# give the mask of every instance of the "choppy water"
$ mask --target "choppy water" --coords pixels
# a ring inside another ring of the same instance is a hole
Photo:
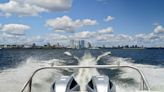
[[[114,49],[96,50],[72,50],[50,49],[35,49],[37,50],[31,49],[17,49],[10,50],[12,49],[8,50],[0,50],[0,92],[19,92],[34,70],[35,70],[42,67],[56,65],[84,65],[107,64],[118,64],[119,61],[121,65],[133,65],[139,67],[144,73],[147,79],[148,80],[152,90],[161,91],[159,92],[164,92],[164,50],[118,50]],[[33,88],[32,92],[49,92],[49,88],[51,84],[54,80],[58,78],[62,75],[70,75],[75,72],[75,76],[78,83],[82,86],[81,89],[85,90],[84,86],[86,82],[87,83],[92,75],[100,75],[104,74],[109,76],[112,81],[117,85],[116,87],[118,92],[127,92],[127,90],[131,92],[135,92],[138,90],[139,86],[140,78],[138,74],[136,72],[129,69],[115,70],[110,70],[104,69],[106,70],[98,69],[100,70],[92,69],[93,70],[86,69],[74,70],[68,69],[65,69],[61,70],[49,70],[42,72],[38,73],[33,82]],[[106,56],[97,61],[96,60],[97,57],[102,55],[103,54],[108,51],[112,51],[112,56]],[[81,59],[79,61],[70,56],[64,55],[65,50],[76,56]]]

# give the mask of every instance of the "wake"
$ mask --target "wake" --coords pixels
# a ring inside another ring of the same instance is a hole
[[[65,65],[65,62],[67,61],[56,59],[55,59],[43,61],[38,60],[34,58],[30,57],[23,63],[17,66],[17,68],[5,69],[7,70],[0,71],[0,92],[20,92],[21,89],[35,70],[39,68],[45,67],[49,67],[57,65]],[[144,73],[150,85],[152,90],[161,91],[159,92],[164,92],[164,78],[163,80],[164,72],[164,68],[162,68],[157,66],[138,64],[134,64],[132,59],[128,58],[123,58],[119,57],[109,56],[110,52],[107,52],[103,54],[97,57],[97,58],[92,56],[90,53],[85,53],[83,57],[79,58],[74,56],[79,62],[78,64],[79,66],[84,65],[97,65],[97,63],[101,58],[107,56],[105,57],[109,60],[105,61],[100,61],[107,64],[111,64],[118,65],[116,64],[125,65],[131,65],[139,67]],[[75,70],[65,69],[63,70],[50,70],[37,73],[39,74],[33,79],[35,80],[33,83],[33,88],[32,92],[50,92],[50,87],[53,81],[63,75],[65,75],[63,71],[73,73],[76,71],[76,75],[74,75],[76,79],[76,81],[80,84],[81,88],[79,89],[84,90],[85,90],[85,86],[94,74],[95,75],[100,75],[100,73],[95,69],[80,69],[77,71]],[[116,91],[121,92],[127,92],[127,90],[130,92],[136,92],[139,90],[134,88],[136,87],[134,86],[128,86],[123,84],[122,82],[117,81],[115,82],[116,86]],[[128,69],[125,69],[121,70],[125,73],[119,75],[120,78],[125,78],[129,77],[131,78],[135,78],[135,81],[138,82],[140,80],[136,72]],[[67,55],[69,53],[68,51]]]

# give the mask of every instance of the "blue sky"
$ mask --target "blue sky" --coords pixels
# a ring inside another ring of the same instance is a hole
[[[127,45],[125,44],[131,45],[135,44],[149,46],[164,46],[164,27],[163,29],[164,21],[164,1],[162,0],[47,0],[47,2],[44,0],[32,1],[34,0],[0,0],[0,42],[3,44],[29,44],[33,43],[42,44],[49,42],[52,44],[56,44],[58,41],[64,45],[69,45],[69,40],[74,39],[77,41],[83,39],[92,43],[95,45],[102,45],[104,44],[108,46],[119,45]]]

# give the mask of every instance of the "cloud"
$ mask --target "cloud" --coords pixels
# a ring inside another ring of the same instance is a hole
[[[136,45],[143,46],[141,45],[148,46],[164,46],[164,44],[162,43],[164,40],[164,34],[155,33],[154,31],[150,32],[151,33],[138,34],[134,35],[120,34],[114,34],[112,27],[107,27],[99,30],[93,31],[85,31],[77,32],[70,34],[65,34],[55,33],[57,32],[42,35],[27,37],[24,35],[23,35],[25,31],[21,32],[20,30],[17,34],[17,31],[16,32],[16,34],[10,33],[9,32],[13,31],[12,29],[17,30],[16,29],[21,30],[27,30],[30,28],[28,27],[14,27],[9,24],[7,24],[3,25],[0,25],[0,27],[2,34],[0,34],[0,42],[2,43],[6,42],[11,43],[28,44],[36,43],[37,44],[47,44],[49,41],[51,44],[55,44],[58,42],[65,45],[65,46],[69,44],[69,40],[73,39],[76,41],[83,39],[86,41],[90,41],[91,42],[97,46],[102,46],[103,44],[107,46],[115,46],[122,45],[120,46],[127,45]],[[83,20],[72,20],[71,23],[76,21],[80,22],[79,21],[83,23]],[[9,25],[7,26],[9,27],[5,26],[5,25]],[[20,35],[18,35],[19,32]],[[3,28],[3,32],[2,30]]]
[[[133,38],[131,36],[123,34],[102,34],[104,35],[99,35],[95,38],[97,41],[98,42],[105,42],[106,44],[111,43],[115,43],[112,45],[123,45],[123,42],[125,46],[126,44],[124,43],[128,43],[133,41]]]
[[[159,35],[157,35],[153,33],[150,33],[145,36],[145,37],[150,40],[154,40],[159,38]]]
[[[39,7],[41,7],[50,11],[65,11],[71,8],[72,4],[72,0],[25,0],[25,2],[31,4],[31,5],[35,5]]]
[[[104,39],[104,37],[107,39],[109,38],[104,36],[107,36],[109,33],[110,35],[113,31],[112,27],[108,27],[106,28],[95,31],[83,31],[75,33],[73,34],[75,35],[68,36],[72,39],[89,39],[100,40],[101,38]]]
[[[160,35],[153,33],[150,33],[146,34],[139,34],[135,35],[135,37],[137,41],[141,41],[145,42],[152,41],[156,40],[160,38]]]
[[[58,42],[62,43],[64,41],[68,41],[69,39],[70,38],[65,35],[64,35],[53,33],[50,34],[39,35],[28,37],[26,37],[23,41],[22,39],[22,43],[20,40],[20,43],[25,44],[31,45],[31,44],[35,43],[41,45],[49,43],[54,44],[56,44]]]
[[[85,19],[81,21],[82,25],[80,26],[85,25],[94,25],[98,22],[95,21],[97,20]]]
[[[98,33],[101,33],[106,34],[114,32],[113,31],[112,27],[107,27],[109,28],[105,28],[98,31]]]
[[[164,33],[164,29],[161,25],[157,25],[154,30],[155,33]]]
[[[72,36],[70,37],[73,39],[88,39],[93,38],[98,35],[96,32],[84,31],[76,33]]]
[[[108,22],[109,22],[115,19],[115,18],[111,16],[106,16],[108,17],[104,20]]]
[[[149,46],[157,46],[158,44],[162,44],[159,42],[163,41],[164,35],[155,33],[156,32],[153,32],[145,34],[137,34],[133,36],[124,34],[113,34],[113,30],[112,27],[109,27],[95,31],[84,31],[73,34],[75,35],[70,36],[75,39],[83,39],[91,41],[98,45],[106,44],[106,45],[110,46],[127,45],[137,45],[135,44],[142,46],[142,45]]]
[[[60,11],[64,11],[68,10],[71,6],[72,4],[72,0],[10,0],[9,2],[0,4],[0,10],[2,14],[0,15],[7,16],[11,16],[13,14],[20,16],[36,16],[40,14],[38,13],[47,12],[51,12],[49,11],[55,12]]]
[[[49,39],[54,40],[67,40],[69,38],[65,35],[64,35],[53,33],[55,34],[49,34],[45,35],[46,40],[51,40]]]
[[[24,44],[22,43],[28,39],[24,39],[26,38],[23,34],[22,36],[18,35],[14,35],[3,32],[0,34],[0,43],[3,44]]]
[[[0,16],[4,17],[8,17],[7,18],[11,16],[11,14],[9,13],[0,13]]]
[[[10,15],[15,14],[19,16],[34,16],[39,15],[37,14],[43,12],[48,11],[46,9],[39,7],[35,6],[37,5],[32,5],[25,3],[17,2],[19,1],[10,0],[9,2],[4,4],[0,4],[0,9],[4,14],[6,16]]]
[[[102,35],[97,35],[96,38],[97,41],[105,41],[106,42],[113,41],[113,40],[115,36],[114,34],[106,34]]]
[[[164,44],[160,42],[164,41],[163,39],[164,35],[157,34],[153,32],[152,33],[144,34],[138,34],[133,37],[134,39],[135,42],[136,40],[136,44],[140,44],[146,46],[164,46]]]
[[[24,35],[26,30],[30,29],[30,26],[25,25],[21,24],[4,24],[6,25],[2,25],[0,29],[1,31],[9,35],[9,34],[12,35]]]
[[[118,34],[120,35],[117,35],[115,39],[119,42],[122,41],[132,41],[133,39],[131,36],[123,34]]]
[[[57,32],[73,32],[77,29],[84,26],[88,26],[95,25],[97,23],[96,20],[87,19],[81,20],[80,19],[74,20],[67,16],[62,16],[64,17],[58,17],[54,19],[50,19],[46,21],[46,26],[47,26],[53,29]]]

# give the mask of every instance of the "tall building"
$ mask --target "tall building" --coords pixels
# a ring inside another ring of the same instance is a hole
[[[80,40],[79,43],[79,49],[85,48],[85,41],[84,40]]]
[[[88,48],[92,48],[92,46],[90,42],[88,42]]]
[[[74,40],[70,40],[70,48],[75,48],[75,41]]]
[[[58,42],[56,46],[58,49],[60,46],[60,44]]]

